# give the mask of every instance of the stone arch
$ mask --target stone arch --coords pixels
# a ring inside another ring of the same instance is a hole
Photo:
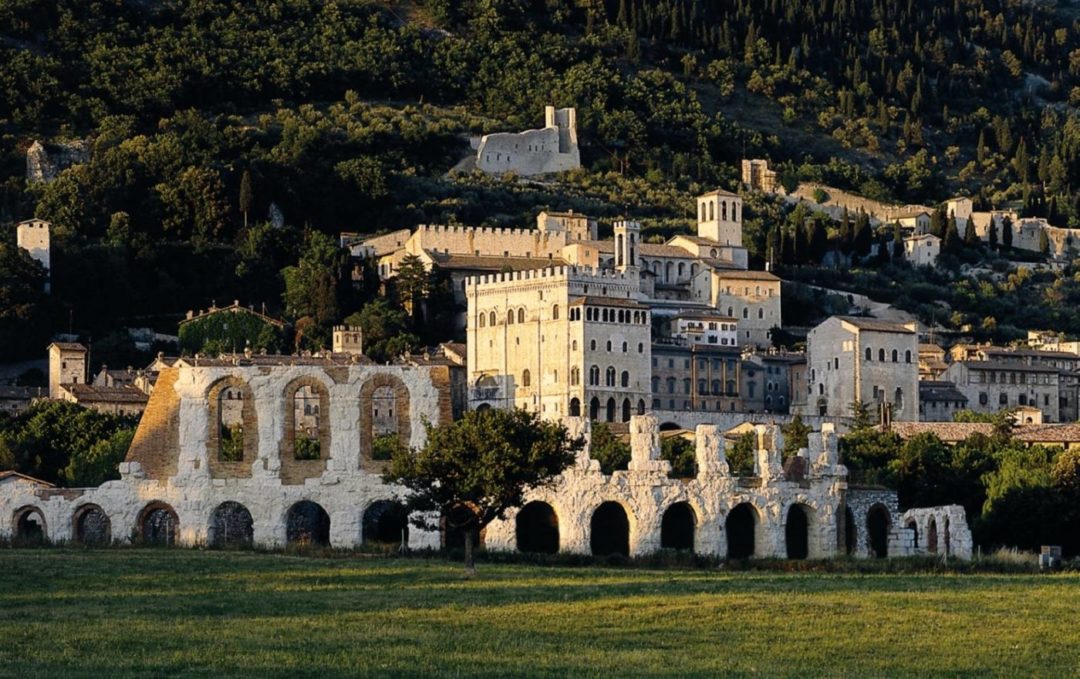
[[[629,422],[632,412],[632,406],[631,402],[629,398],[624,398],[622,404],[621,411],[622,409],[621,418],[621,422]]]
[[[673,431],[683,429],[678,423],[668,421],[660,424],[659,427],[659,431]]]
[[[283,485],[300,485],[308,478],[316,478],[324,472],[331,450],[331,429],[329,421],[330,408],[328,387],[319,379],[310,375],[296,378],[287,384],[284,390],[285,410],[283,438],[279,445],[280,455],[280,476]]]
[[[684,501],[671,504],[664,513],[661,522],[661,548],[693,552],[695,547],[695,535],[697,523],[697,515],[689,502]]]
[[[559,523],[557,514],[551,505],[542,501],[532,501],[522,507],[515,519],[516,544],[518,551],[525,552],[553,554],[558,553],[560,544]]]
[[[936,554],[938,551],[938,531],[936,519],[932,516],[929,520],[927,531],[926,544],[927,551],[932,554]]]
[[[19,546],[41,545],[48,540],[48,527],[44,514],[40,508],[29,504],[14,511],[12,521],[14,542]]]
[[[912,530],[913,541],[913,545],[917,550],[919,547],[919,531],[917,521],[913,518],[909,518],[905,524],[905,528]]]
[[[569,415],[575,417],[579,417],[581,414],[581,404],[580,400],[576,396],[570,400],[569,407]]]
[[[330,543],[330,517],[324,508],[318,503],[308,500],[303,500],[291,505],[286,514],[286,541],[288,545],[329,547]]]
[[[621,503],[614,501],[606,501],[601,504],[593,511],[590,521],[590,545],[591,553],[596,556],[605,556],[617,554],[629,557],[630,541],[630,522],[628,513]]]
[[[600,404],[598,397],[593,397],[590,401],[589,417],[591,421],[598,421]]]
[[[889,511],[884,505],[876,502],[868,511],[866,516],[867,544],[870,556],[877,558],[884,558],[888,556],[888,535],[891,522]]]
[[[391,500],[377,500],[369,505],[364,511],[362,517],[362,543],[365,547],[377,549],[381,551],[399,551],[408,545],[408,513],[406,508],[402,503]]]
[[[788,559],[806,559],[810,554],[810,534],[812,509],[803,503],[795,503],[788,507],[785,524],[785,538],[786,554]]]
[[[144,544],[159,546],[172,546],[176,544],[179,531],[179,520],[175,511],[169,504],[158,501],[154,501],[147,504],[140,512],[137,522],[138,539]]]
[[[606,404],[606,422],[615,422],[616,406],[616,402],[613,397],[609,397]]]
[[[517,323],[525,323],[526,313],[524,307],[520,307],[517,312]]]
[[[380,372],[370,377],[362,386],[360,392],[360,467],[372,471],[381,471],[388,458],[385,451],[395,444],[408,447],[411,441],[410,394],[404,382],[396,375]],[[375,409],[379,408],[379,417],[375,416]],[[388,399],[392,393],[392,404]]]
[[[111,521],[102,508],[96,504],[88,503],[79,506],[72,515],[72,535],[75,543],[91,546],[107,545],[112,541],[111,526]]]
[[[637,406],[637,415],[644,415],[646,411],[646,405],[644,399],[639,399]]]
[[[727,539],[727,557],[733,559],[746,559],[755,556],[757,532],[758,525],[760,521],[757,509],[750,502],[742,502],[733,507],[729,512],[725,520],[725,531]]]
[[[229,375],[217,380],[210,385],[206,393],[209,409],[207,445],[207,457],[210,473],[213,478],[250,478],[252,466],[258,455],[258,423],[253,394],[250,385],[239,376]]]
[[[251,546],[254,540],[253,519],[249,510],[243,505],[234,501],[226,501],[217,506],[211,514],[208,526],[208,545],[213,548],[239,548]]]

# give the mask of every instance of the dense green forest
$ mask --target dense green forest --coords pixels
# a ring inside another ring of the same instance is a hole
[[[15,273],[31,265],[0,249],[0,330],[15,356],[39,355],[43,337],[68,328],[103,336],[122,323],[172,329],[184,310],[238,298],[301,321],[281,271],[302,265],[315,233],[367,232],[431,222],[525,226],[542,207],[639,218],[654,237],[689,228],[693,193],[716,186],[735,187],[739,158],[764,155],[780,166],[784,183],[817,180],[882,199],[935,202],[953,192],[970,192],[980,207],[1009,205],[1062,225],[1080,225],[1080,122],[1072,106],[1080,102],[1080,32],[1071,8],[1012,0],[770,0],[496,0],[399,2],[289,0],[274,2],[13,0],[0,7],[0,225],[36,214],[54,224],[53,296],[45,299]],[[468,138],[484,132],[537,126],[545,103],[577,107],[584,168],[544,183],[448,172],[469,151]],[[90,159],[47,183],[26,183],[25,151],[37,141],[90,140]],[[782,251],[786,213],[776,202],[757,197],[747,204],[746,240],[757,265]],[[319,318],[320,327],[357,311],[364,297],[334,289],[333,318]],[[271,203],[285,216],[283,229],[266,224]]]

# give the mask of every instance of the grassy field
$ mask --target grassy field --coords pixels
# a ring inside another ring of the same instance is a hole
[[[364,557],[308,558],[268,554],[151,550],[78,551],[52,550],[0,550],[0,676],[259,676],[414,675],[551,676],[767,675],[772,676],[1075,676],[1080,663],[1080,575],[879,575],[577,568],[482,564],[476,578],[466,580],[459,564]]]

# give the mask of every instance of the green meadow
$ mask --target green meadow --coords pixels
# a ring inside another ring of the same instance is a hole
[[[1080,666],[1080,574],[875,574],[577,567],[481,563],[476,577],[466,579],[460,564],[434,560],[347,556],[320,558],[249,552],[203,552],[191,550],[1,550],[0,558],[0,677],[236,676],[265,677],[390,676],[792,676],[1075,676]]]

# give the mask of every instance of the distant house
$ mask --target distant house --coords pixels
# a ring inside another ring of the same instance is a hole
[[[927,233],[909,237],[903,239],[905,259],[914,266],[935,266],[940,255],[942,238]]]
[[[238,300],[231,305],[219,308],[213,305],[207,310],[198,312],[190,311],[179,324],[179,342],[181,351],[188,353],[225,353],[242,351],[248,347],[254,350],[276,351],[282,348],[282,333],[286,325],[284,321],[257,311],[252,307],[241,306]]]
[[[967,408],[968,399],[952,382],[924,380],[919,382],[919,420],[925,422],[952,422],[954,414]]]

